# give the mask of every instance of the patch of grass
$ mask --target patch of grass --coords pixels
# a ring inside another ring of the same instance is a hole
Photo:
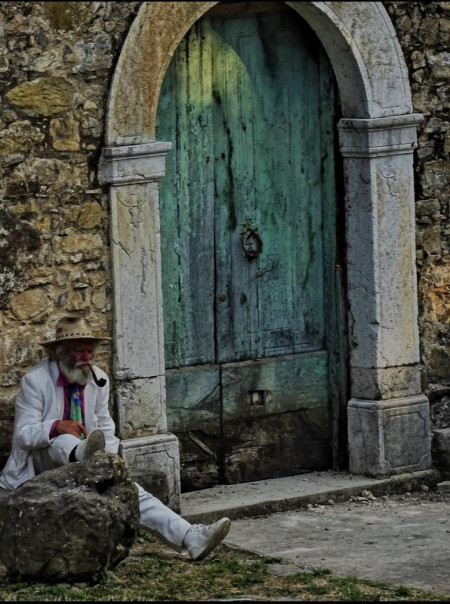
[[[88,582],[71,584],[67,583],[50,584],[10,580],[5,575],[5,569],[0,566],[0,601],[186,601],[198,601],[216,599],[236,599],[244,595],[264,600],[280,598],[318,601],[450,601],[450,595],[436,594],[400,586],[391,587],[351,577],[337,577],[327,569],[319,569],[312,572],[301,571],[289,576],[276,576],[267,571],[271,564],[284,563],[281,558],[262,557],[251,553],[222,547],[203,561],[194,563],[184,556],[179,555],[156,538],[146,534],[138,538],[128,557],[113,570],[98,574]]]
[[[316,583],[306,586],[304,589],[304,591],[313,595],[326,595],[328,591],[328,587],[324,585],[321,585]]]
[[[412,589],[404,586],[400,586],[394,589],[395,594],[399,596],[408,596],[412,595]]]
[[[355,577],[351,576],[343,578],[335,579],[333,580],[335,584],[339,589],[343,599],[350,601],[365,601],[370,600],[371,602],[374,598],[373,593],[368,592],[369,585],[363,583]]]

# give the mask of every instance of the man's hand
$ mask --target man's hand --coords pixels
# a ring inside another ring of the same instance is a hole
[[[58,420],[55,427],[56,431],[58,435],[65,434],[71,434],[79,438],[83,434],[86,438],[87,432],[85,426],[81,422],[72,420]]]

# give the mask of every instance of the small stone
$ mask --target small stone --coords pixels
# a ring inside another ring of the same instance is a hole
[[[49,312],[49,299],[44,290],[43,289],[33,288],[34,289],[27,290],[13,297],[11,301],[11,311],[16,319],[21,320],[31,319],[39,321],[46,317]]]
[[[281,564],[271,564],[267,566],[267,571],[269,574],[282,577],[295,575],[299,573],[305,574],[306,573],[311,574],[312,571],[309,571],[305,569],[299,568],[293,565]]]
[[[63,292],[65,293],[60,294],[57,299],[56,304],[58,307],[65,306],[63,305],[67,302],[69,294],[68,292]]]
[[[83,106],[83,109],[88,110],[93,110],[98,108],[96,107],[98,107],[96,103],[90,100],[86,100]]]
[[[368,499],[373,499],[374,497],[371,491],[369,490],[363,490],[361,494],[362,496]]]
[[[81,211],[78,219],[78,223],[81,228],[90,229],[100,225],[103,213],[101,206],[95,202],[90,202],[85,204]]]
[[[41,143],[45,137],[44,133],[37,128],[31,125],[30,121],[26,120],[18,120],[10,125],[8,129],[0,131],[0,154],[4,156],[11,155],[18,152],[29,151],[33,146],[33,145]]]
[[[56,118],[51,120],[50,125],[50,135],[52,139],[54,149],[61,151],[77,151],[80,147],[79,125],[77,121],[72,118],[68,117],[66,118]]]

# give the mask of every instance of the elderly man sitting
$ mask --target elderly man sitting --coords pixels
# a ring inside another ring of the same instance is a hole
[[[119,440],[115,435],[115,425],[109,411],[109,381],[107,375],[93,364],[97,342],[111,338],[95,336],[84,319],[67,317],[57,322],[55,338],[40,344],[48,350],[48,358],[31,369],[22,379],[16,400],[14,433],[11,453],[0,478],[0,496],[3,489],[3,496],[41,472],[90,457],[95,451],[103,449],[118,454]],[[192,560],[201,560],[216,548],[227,535],[230,527],[230,521],[227,517],[209,525],[191,524],[135,482],[139,493],[139,505],[141,525],[160,537],[178,552],[190,555]]]

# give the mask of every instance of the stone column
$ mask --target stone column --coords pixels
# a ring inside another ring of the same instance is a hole
[[[112,267],[114,284],[115,355],[114,360],[115,396],[118,413],[118,429],[122,441],[119,452],[128,465],[133,479],[175,510],[180,510],[180,473],[178,439],[172,434],[167,433],[161,279],[161,262],[158,181],[165,174],[165,155],[172,143],[151,142],[147,143],[105,148],[103,154],[103,177],[110,185]]]
[[[351,397],[348,407],[349,472],[376,476],[426,469],[431,465],[429,405],[427,398],[421,393],[416,291],[414,185],[412,153],[416,145],[416,128],[423,116],[415,114],[372,119],[342,119],[339,124],[340,138],[347,189],[346,212],[349,315],[349,330]]]

